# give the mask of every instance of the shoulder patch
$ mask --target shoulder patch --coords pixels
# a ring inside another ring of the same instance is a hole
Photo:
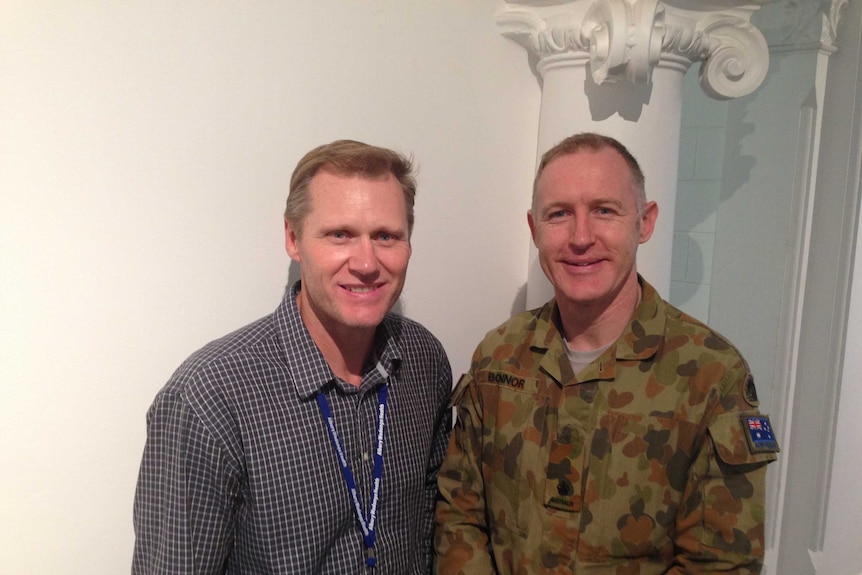
[[[749,374],[744,385],[743,395],[746,402],[753,407],[759,407],[759,402],[755,385],[753,377]]]
[[[768,416],[762,415],[742,415],[741,420],[751,452],[755,453],[768,452],[772,453],[780,451],[770,422]]]

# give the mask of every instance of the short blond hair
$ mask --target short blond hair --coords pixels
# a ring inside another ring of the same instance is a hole
[[[628,166],[633,185],[637,208],[639,216],[642,216],[646,205],[645,178],[638,162],[624,145],[614,138],[596,133],[590,132],[584,132],[567,137],[544,153],[540,161],[534,181],[532,195],[532,206],[534,210],[539,179],[547,165],[555,159],[584,150],[595,152],[608,148],[617,151],[624,160]]]
[[[319,171],[324,170],[338,175],[359,176],[370,179],[386,178],[391,173],[398,181],[404,194],[407,213],[408,234],[412,234],[414,219],[414,204],[417,185],[413,169],[412,159],[390,149],[375,146],[352,140],[338,140],[315,148],[307,153],[297,164],[291,177],[289,194],[286,203],[284,217],[296,230],[298,235],[301,235],[303,221],[311,209],[308,191],[311,180]]]

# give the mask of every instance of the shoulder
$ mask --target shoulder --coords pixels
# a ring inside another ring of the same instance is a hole
[[[431,331],[415,320],[396,314],[391,313],[386,316],[383,324],[388,336],[394,339],[403,352],[428,354],[446,356],[445,351],[441,342]]]
[[[479,345],[479,350],[488,350],[507,344],[514,345],[532,342],[537,339],[543,341],[557,333],[556,328],[551,320],[554,308],[553,300],[540,307],[519,313],[511,317],[496,327],[488,331]]]
[[[689,315],[668,303],[663,301],[667,319],[661,356],[677,365],[676,371],[681,375],[686,375],[697,381],[711,381],[722,396],[730,395],[745,398],[745,405],[756,407],[758,403],[752,374],[750,368],[741,351],[726,337],[705,323]],[[740,400],[740,407],[746,407]]]
[[[664,310],[667,320],[665,331],[665,340],[673,343],[678,347],[685,347],[705,353],[709,353],[722,357],[744,361],[741,351],[726,337],[710,326],[694,317],[680,310],[671,304],[663,301]]]
[[[400,361],[401,373],[409,379],[425,382],[432,385],[436,395],[447,397],[452,388],[452,372],[448,357],[442,343],[430,331],[417,321],[395,314],[388,314],[382,324],[389,341],[385,344]]]
[[[255,370],[260,364],[275,361],[281,355],[278,335],[271,314],[208,343],[193,353],[179,366],[165,386],[160,390],[160,395],[172,395],[187,396],[210,392],[214,389],[241,384],[246,374]]]

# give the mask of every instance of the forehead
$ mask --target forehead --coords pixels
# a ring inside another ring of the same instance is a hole
[[[597,151],[591,150],[579,150],[556,158],[546,165],[537,184],[538,199],[559,199],[563,197],[574,200],[584,196],[603,195],[617,199],[635,198],[634,186],[629,166],[616,150],[609,148],[603,148]]]
[[[309,203],[309,216],[320,217],[335,216],[344,217],[365,215],[376,213],[382,216],[403,215],[406,219],[406,202],[401,186],[395,177],[388,172],[379,176],[352,175],[342,174],[327,170],[320,170],[311,180],[308,187]]]

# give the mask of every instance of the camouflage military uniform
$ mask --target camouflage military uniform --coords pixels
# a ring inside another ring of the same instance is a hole
[[[640,279],[644,295],[634,318],[614,344],[575,378],[564,348],[555,302],[519,315],[488,334],[475,353],[470,372],[463,377],[453,397],[459,417],[439,479],[441,498],[437,508],[436,567],[438,574],[654,574],[759,573],[764,551],[764,483],[767,463],[776,458],[777,446],[750,443],[746,416],[767,426],[768,418],[758,416],[756,392],[746,363],[727,340],[662,300],[649,284]]]

